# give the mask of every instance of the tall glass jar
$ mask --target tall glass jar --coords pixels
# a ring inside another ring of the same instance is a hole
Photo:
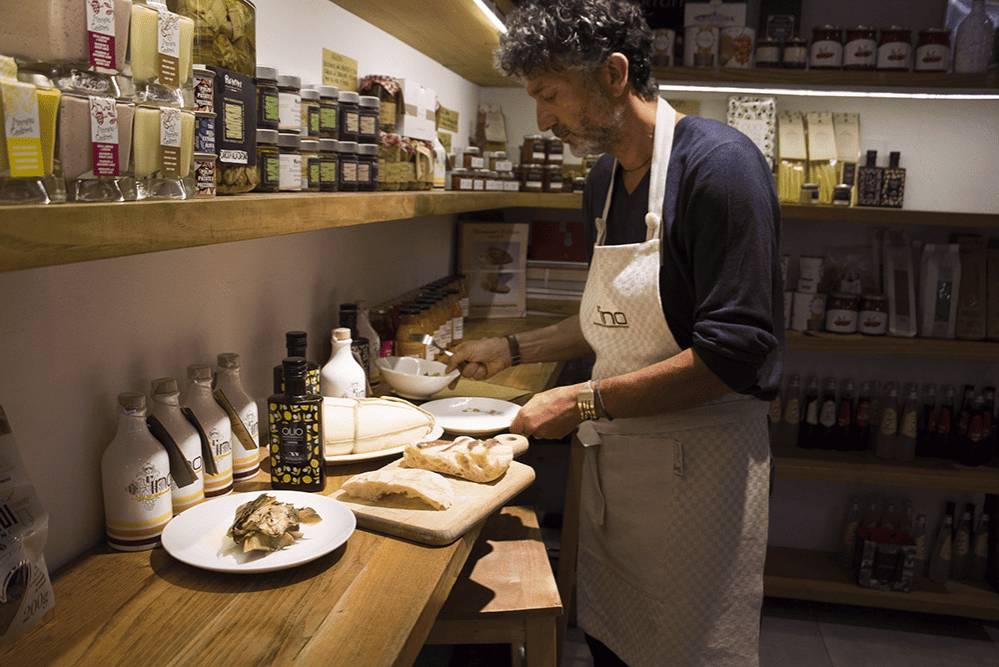
[[[304,88],[300,91],[301,99],[301,136],[317,139],[320,137],[320,93],[314,89]]]
[[[360,118],[358,105],[359,97],[357,93],[352,91],[345,91],[341,90],[338,94],[340,123],[339,130],[339,140],[342,142],[358,142]]]
[[[301,190],[301,171],[300,136],[295,133],[280,133],[278,137],[279,158],[280,162],[279,191],[297,192]]]
[[[277,69],[258,65],[256,69],[257,99],[257,127],[274,130],[278,130],[280,119],[280,93],[277,83]]]
[[[357,141],[361,144],[377,144],[379,135],[379,98],[372,96],[358,96],[358,136]]]
[[[338,180],[337,180],[339,160],[337,150],[338,142],[333,139],[328,139],[322,138],[319,140],[320,146],[320,190],[324,192],[334,192],[338,190]]]
[[[316,192],[320,192],[320,169],[321,167],[319,149],[319,139],[313,139],[301,138],[300,143],[301,173],[301,191]]]
[[[279,132],[272,129],[261,128],[256,131],[256,141],[258,181],[254,191],[263,192],[278,192],[280,188],[280,153],[277,145]]]
[[[358,190],[363,191],[373,191],[377,189],[379,179],[378,144],[359,144],[357,158],[358,162],[357,175]]]
[[[289,75],[278,75],[279,99],[279,131],[283,133],[301,133],[301,81],[300,77]]]
[[[326,139],[331,139],[335,140],[339,138],[339,90],[336,86],[320,85],[315,88],[319,91],[320,97],[320,137]]]
[[[357,154],[358,144],[355,142],[339,141],[337,149],[339,160],[339,170],[338,187],[340,191],[352,192],[358,189],[357,171],[358,167]]]

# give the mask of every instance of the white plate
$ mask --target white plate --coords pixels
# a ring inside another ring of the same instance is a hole
[[[461,435],[482,435],[507,430],[521,406],[510,402],[482,397],[455,397],[423,403],[420,407],[434,416],[436,424],[451,433]]]
[[[269,490],[258,492],[239,493],[212,499],[188,509],[167,523],[160,539],[167,552],[176,559],[193,566],[214,571],[243,573],[272,571],[290,568],[309,562],[327,554],[345,543],[356,527],[355,515],[346,505],[332,498],[320,494],[283,490]],[[255,551],[243,554],[226,534],[233,521],[238,507],[258,497],[262,493],[273,496],[280,502],[289,503],[298,508],[306,506],[315,510],[323,520],[316,524],[301,526],[302,537],[289,547],[273,552]]]
[[[343,464],[373,460],[402,453],[405,448],[405,444],[395,447],[355,454],[335,455],[325,456],[325,462],[332,464]],[[436,440],[442,436],[444,429],[437,423],[431,432],[421,440],[425,441]]]

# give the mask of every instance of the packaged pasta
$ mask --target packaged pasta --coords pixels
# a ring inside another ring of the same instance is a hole
[[[776,98],[771,96],[756,96],[740,95],[729,97],[727,117],[727,123],[747,135],[761,151],[766,158],[771,169],[774,169],[775,153],[776,121]]]
[[[850,190],[850,206],[856,205],[856,182],[857,168],[860,156],[859,131],[859,113],[833,113],[833,122],[838,160],[837,165],[837,186],[847,185]]]
[[[808,161],[808,155],[803,116],[799,111],[782,111],[778,117],[779,147],[780,158],[777,167],[777,188],[779,200],[785,203],[799,203],[801,185],[806,182]]]
[[[832,114],[828,112],[809,112],[806,117],[806,127],[808,151],[808,182],[818,185],[818,204],[832,204],[835,186],[840,182],[837,174],[838,156]]]

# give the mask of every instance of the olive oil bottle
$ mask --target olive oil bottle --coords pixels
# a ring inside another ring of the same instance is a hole
[[[268,400],[268,421],[270,445],[271,486],[276,489],[321,492],[325,486],[324,450],[323,445],[323,399],[319,394],[306,393],[307,361],[302,357],[290,357],[282,361],[285,392],[271,396]]]

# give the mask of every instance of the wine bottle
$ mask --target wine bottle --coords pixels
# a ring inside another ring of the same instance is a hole
[[[854,383],[852,379],[846,379],[844,384],[840,399],[836,425],[834,429],[833,440],[833,448],[840,451],[848,451],[852,448],[850,438],[854,425]]]
[[[936,428],[937,415],[936,396],[936,387],[934,383],[923,384],[922,399],[917,426],[917,438],[915,456],[920,457],[927,457],[932,455],[931,448],[932,435]]]
[[[927,554],[927,522],[925,514],[916,515],[913,538],[916,545],[914,570],[917,576],[921,576],[926,572]]]
[[[778,432],[777,445],[787,447],[796,445],[800,428],[800,419],[801,383],[799,374],[791,374],[783,401],[783,412]]]
[[[887,385],[886,394],[882,408],[875,444],[875,454],[878,458],[885,459],[895,458],[896,437],[898,430],[898,384],[890,381]]]
[[[818,433],[819,401],[819,379],[815,376],[811,376],[808,381],[805,393],[804,406],[798,440],[798,447],[810,449],[815,447]]]
[[[978,520],[975,527],[972,544],[967,567],[967,576],[972,579],[981,580],[985,578],[988,560],[988,534],[990,518],[988,514],[983,511],[979,516]]]
[[[947,384],[943,386],[941,392],[941,401],[937,416],[936,430],[932,435],[929,448],[932,456],[938,458],[948,458],[950,454],[950,442],[954,415],[955,386]]]
[[[984,0],[973,0],[971,11],[959,24],[955,33],[953,67],[954,73],[985,73],[988,67],[992,51],[994,27],[984,8]]]
[[[836,401],[837,383],[835,378],[829,377],[824,380],[822,396],[819,405],[818,423],[816,427],[816,446],[821,449],[834,449],[834,432],[837,422],[837,405]]]
[[[951,579],[960,579],[965,578],[971,545],[972,518],[974,511],[974,506],[967,503],[954,529],[950,574]]]
[[[303,331],[288,331],[286,335],[286,357],[300,357],[307,358],[307,333]],[[320,365],[316,362],[307,362],[307,393],[314,394],[320,394]],[[274,394],[284,393],[283,380],[283,364],[277,364],[273,370]]]
[[[948,502],[946,511],[941,520],[940,528],[937,532],[930,557],[928,573],[928,578],[932,581],[938,583],[946,583],[949,579],[950,574],[954,518],[953,517],[955,505],[953,502]]]
[[[919,404],[919,400],[916,383],[910,383],[907,387],[904,402],[901,410],[895,446],[895,459],[904,462],[912,462],[915,458]]]
[[[837,551],[841,564],[845,567],[851,567],[853,562],[857,533],[859,527],[861,516],[860,504],[858,500],[853,499],[843,524],[839,545]]]
[[[268,424],[271,442],[270,459],[271,469],[270,476],[272,488],[317,492],[323,491],[325,486],[325,468],[323,434],[323,399],[319,394],[306,394],[307,361],[300,356],[282,360],[285,391],[268,398]]]
[[[850,449],[858,451],[865,450],[870,439],[871,425],[871,382],[863,381],[860,386],[854,420],[850,433]]]

